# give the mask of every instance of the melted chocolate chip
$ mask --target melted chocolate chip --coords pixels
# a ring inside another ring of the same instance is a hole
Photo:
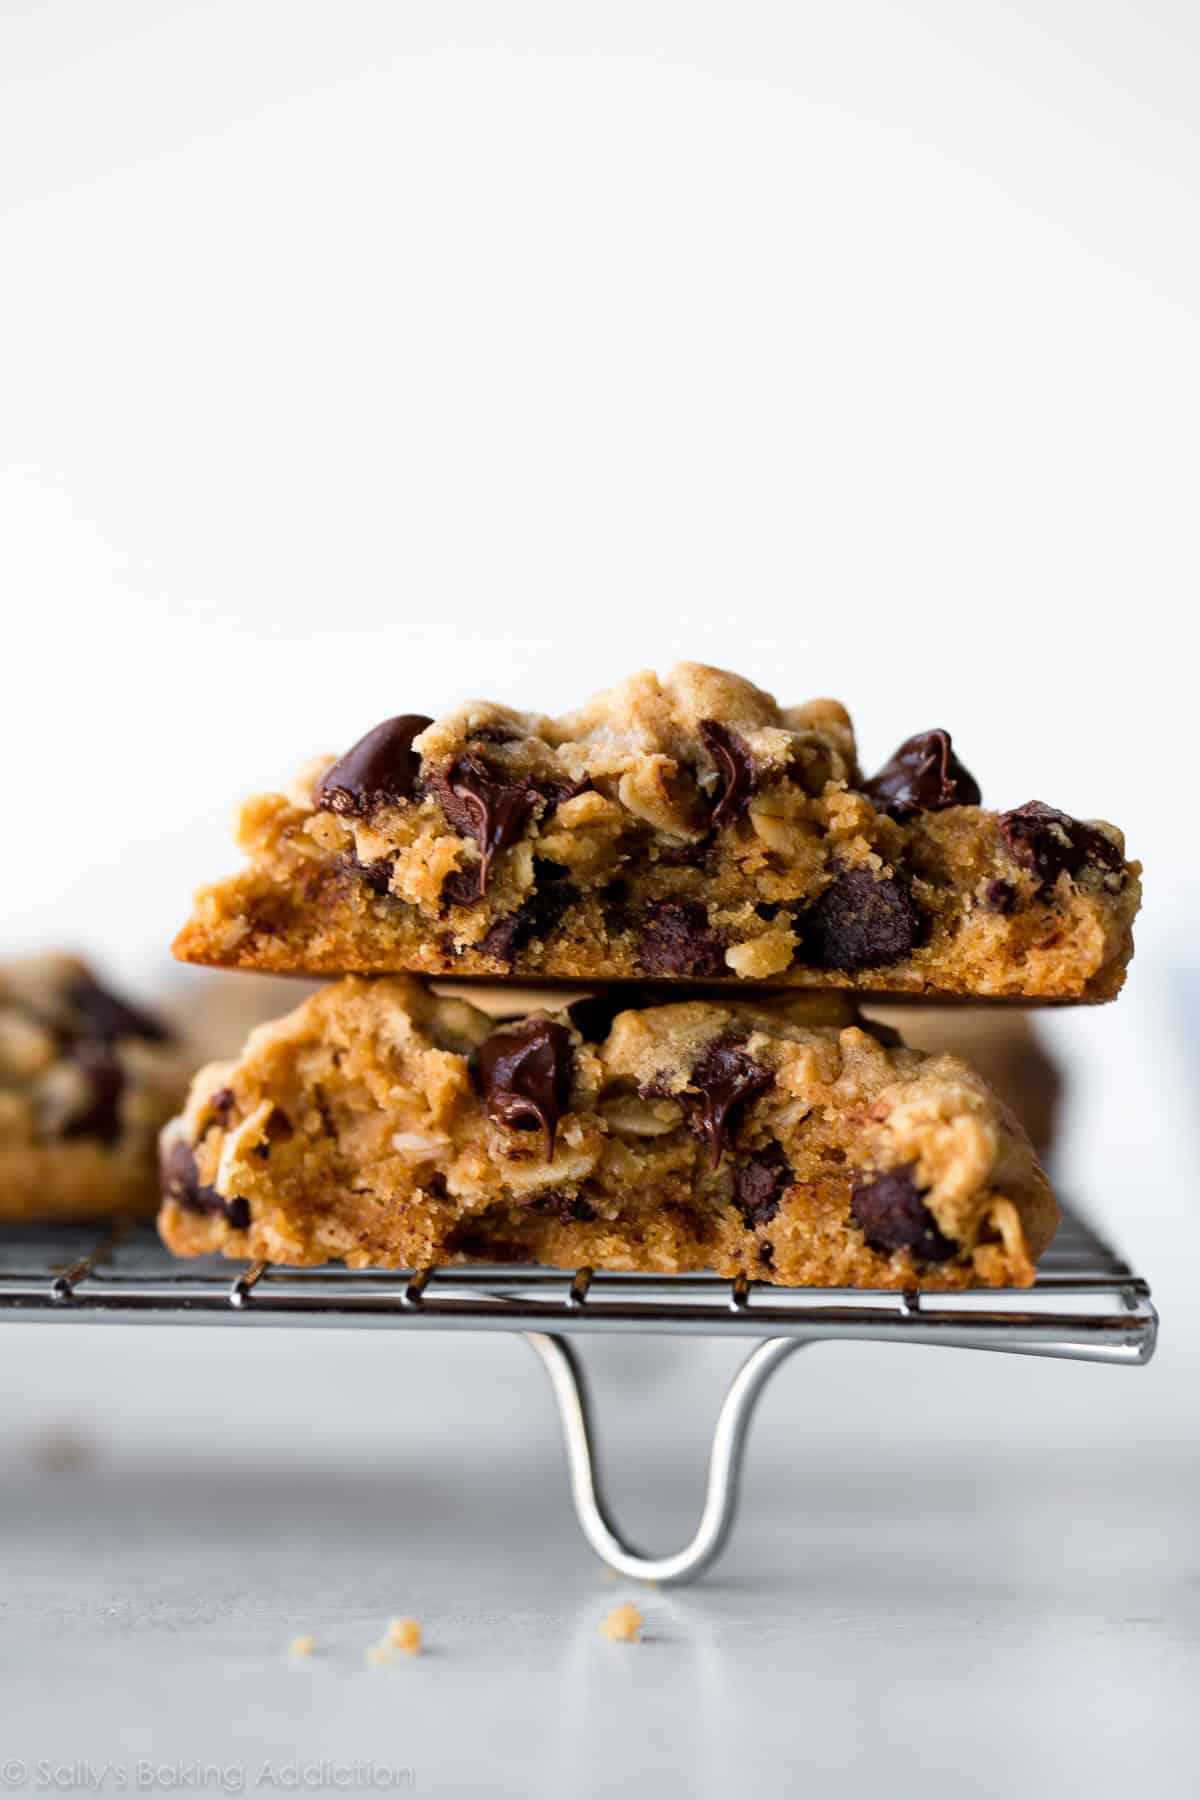
[[[222,1215],[235,1230],[245,1230],[250,1222],[249,1202],[239,1196],[226,1201],[213,1186],[200,1184],[198,1169],[192,1149],[186,1143],[176,1142],[164,1154],[161,1161],[161,1185],[164,1199],[174,1202],[187,1210],[209,1215]]]
[[[649,976],[711,978],[727,974],[722,941],[709,925],[706,908],[699,902],[662,900],[651,907],[642,925],[637,952],[638,965]]]
[[[578,897],[578,890],[560,866],[547,861],[534,860],[535,889],[513,913],[499,920],[489,930],[478,946],[479,952],[496,958],[511,967],[519,953],[535,938],[544,939],[549,936]]]
[[[955,1254],[956,1245],[941,1232],[915,1180],[912,1164],[894,1170],[876,1173],[853,1187],[851,1198],[852,1215],[872,1249],[886,1253],[907,1248],[924,1261],[946,1261]]]
[[[483,1043],[476,1054],[476,1066],[487,1111],[494,1120],[516,1130],[542,1130],[547,1161],[552,1159],[557,1122],[569,1103],[574,1060],[569,1029],[560,1023],[542,1018],[530,1018],[497,1028]]]
[[[950,734],[942,729],[933,729],[907,739],[878,773],[864,784],[862,790],[879,810],[898,820],[905,820],[920,812],[941,810],[952,806],[981,804],[981,792],[975,779],[954,754]]]
[[[778,1213],[783,1193],[792,1182],[794,1176],[779,1142],[772,1142],[766,1149],[740,1163],[734,1173],[733,1204],[748,1230],[767,1225]]]
[[[878,879],[865,869],[846,869],[798,919],[802,960],[818,967],[850,971],[882,966],[904,957],[920,942],[924,921],[907,887],[897,877]]]
[[[479,845],[480,861],[473,868],[459,871],[461,893],[470,892],[465,878],[475,877],[474,900],[486,894],[491,865],[496,855],[521,837],[532,811],[546,798],[536,783],[524,780],[514,782],[495,772],[481,757],[469,754],[457,758],[437,780],[438,794],[448,823],[458,834],[472,838]],[[470,904],[470,900],[449,894],[459,904]],[[450,884],[443,884],[443,894],[447,894]]]
[[[124,1076],[119,1062],[103,1044],[85,1042],[78,1045],[69,1060],[83,1079],[84,1097],[81,1108],[58,1122],[58,1132],[63,1138],[92,1137],[107,1145],[115,1144],[121,1134],[120,1101],[124,1085]]]
[[[754,791],[757,780],[757,770],[753,755],[747,743],[739,734],[715,720],[699,721],[698,732],[704,747],[718,768],[719,780],[710,815],[712,829],[719,829],[737,819],[745,809]]]
[[[644,1084],[640,1090],[644,1097],[667,1095],[681,1105],[688,1128],[707,1143],[711,1167],[716,1168],[733,1132],[736,1117],[746,1104],[774,1084],[773,1072],[754,1060],[745,1049],[746,1038],[727,1033],[708,1044],[690,1072],[686,1089],[674,1093],[659,1080]]]
[[[1041,802],[1033,801],[1000,816],[999,829],[1008,849],[1019,865],[1038,873],[1041,893],[1049,893],[1064,870],[1073,880],[1088,863],[1118,874],[1124,869],[1122,854],[1113,842],[1093,827]]]
[[[315,797],[317,807],[347,816],[364,817],[381,804],[396,804],[413,799],[422,761],[413,748],[414,739],[434,722],[425,715],[401,715],[377,725],[331,766],[317,786]]]

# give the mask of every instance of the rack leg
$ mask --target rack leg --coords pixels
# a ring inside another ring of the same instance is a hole
[[[580,1526],[591,1547],[606,1564],[624,1575],[666,1584],[693,1580],[719,1557],[735,1523],[746,1438],[757,1401],[774,1368],[807,1340],[792,1338],[771,1338],[758,1343],[739,1368],[727,1392],[718,1415],[709,1457],[707,1488],[700,1521],[690,1542],[674,1554],[657,1557],[640,1553],[623,1539],[613,1523],[599,1475],[586,1377],[579,1356],[564,1338],[535,1331],[523,1334],[545,1365],[558,1403],[568,1460],[572,1496]]]

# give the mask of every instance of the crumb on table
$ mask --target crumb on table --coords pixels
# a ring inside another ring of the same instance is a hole
[[[312,1655],[317,1645],[317,1639],[315,1635],[308,1633],[294,1636],[289,1644],[289,1654],[295,1657],[306,1657]]]
[[[368,1648],[365,1654],[368,1662],[375,1665],[385,1665],[395,1661],[397,1651],[414,1656],[420,1649],[422,1641],[422,1631],[419,1621],[412,1617],[394,1617],[389,1622],[385,1635],[379,1643]]]
[[[637,1642],[644,1622],[642,1614],[632,1603],[626,1602],[611,1609],[601,1620],[598,1628],[601,1634],[614,1641],[627,1642]]]

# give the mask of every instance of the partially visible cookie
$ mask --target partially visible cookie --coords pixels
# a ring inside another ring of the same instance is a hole
[[[43,955],[0,964],[0,1222],[86,1221],[129,1211],[152,1212],[156,1194],[156,1139],[164,1121],[178,1107],[195,1061],[178,1046],[160,1020],[103,986],[84,962],[66,955]]]

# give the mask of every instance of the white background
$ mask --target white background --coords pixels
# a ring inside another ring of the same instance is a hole
[[[1144,1733],[1157,1742],[1159,1791],[1183,1791],[1186,1715],[1197,1672],[1195,1213],[1195,674],[1200,18],[1187,4],[966,4],[450,4],[25,4],[0,2],[0,598],[3,604],[4,945],[79,944],[135,986],[179,985],[164,952],[193,884],[232,867],[231,804],[387,715],[482,695],[555,712],[635,668],[691,657],[737,667],[790,702],[832,692],[852,706],[868,766],[913,730],[945,724],[994,804],[1038,799],[1120,823],[1149,870],[1138,962],[1119,1006],[1050,1022],[1075,1087],[1061,1172],[1154,1273],[1171,1331],[1158,1364],[1139,1377],[937,1358],[919,1405],[886,1356],[826,1357],[822,1405],[797,1367],[764,1428],[771,1514],[715,1595],[690,1595],[620,1696],[595,1674],[587,1567],[574,1553],[533,1372],[493,1393],[497,1351],[456,1344],[449,1424],[436,1345],[295,1347],[111,1337],[10,1333],[27,1373],[10,1397],[12,1540],[33,1572],[10,1606],[22,1717],[49,1754],[64,1691],[84,1755],[119,1718],[172,1755],[221,1750],[230,1657],[282,1742],[321,1713],[342,1755],[377,1728],[355,1665],[323,1699],[274,1673],[292,1588],[307,1624],[405,1608],[339,1559],[337,1483],[357,1541],[403,1556],[384,1495],[410,1464],[457,1470],[486,1489],[496,1444],[527,1444],[539,1514],[513,1465],[501,1480],[507,1526],[462,1496],[412,1525],[426,1606],[458,1620],[459,1647],[421,1667],[423,1718],[478,1711],[520,1643],[505,1730],[528,1745],[547,1724],[530,1699],[562,1674],[550,1785],[617,1741],[650,1758],[655,1718],[673,1720],[694,1787],[735,1778],[716,1746],[765,1744],[757,1781],[788,1759],[826,1773],[831,1742],[868,1784],[898,1756],[943,1778],[1004,1736],[995,1792],[1067,1788]],[[97,1484],[50,1498],[21,1446],[53,1418],[85,1424],[104,1447]],[[459,1736],[417,1766],[427,1792],[537,1777],[529,1759],[490,1761]],[[703,1353],[666,1369],[684,1432]],[[787,1671],[805,1670],[819,1700],[793,1740]],[[886,1394],[897,1412],[882,1436],[863,1434],[862,1396]],[[625,1399],[662,1454],[652,1393]],[[823,1528],[841,1548],[813,1597]],[[930,1529],[925,1469],[950,1497]],[[1084,1751],[1067,1728],[1082,1707],[1097,1728]],[[929,1693],[952,1747],[930,1752]],[[899,1566],[880,1553],[895,1497]],[[801,1498],[816,1463],[827,1513]],[[671,1534],[643,1494],[647,1537]],[[854,1678],[866,1632],[872,1688]]]

